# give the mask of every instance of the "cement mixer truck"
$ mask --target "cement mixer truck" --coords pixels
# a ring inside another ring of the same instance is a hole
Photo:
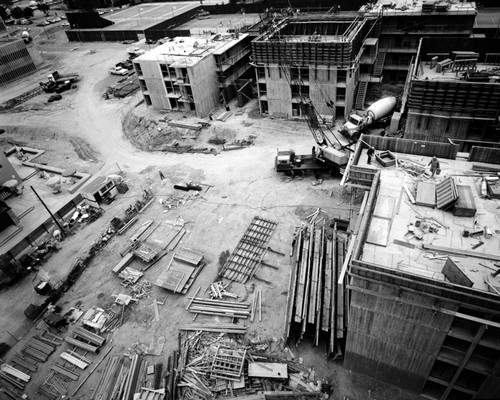
[[[397,101],[396,97],[390,96],[379,100],[372,104],[366,111],[364,115],[360,115],[353,113],[350,115],[340,131],[341,134],[350,139],[358,139],[362,132],[374,123],[390,115],[396,107]]]

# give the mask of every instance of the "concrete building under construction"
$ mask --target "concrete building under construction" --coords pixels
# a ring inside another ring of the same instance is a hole
[[[250,39],[249,34],[234,34],[230,33],[199,37],[179,37],[159,46],[134,60],[134,66],[146,104],[159,109],[186,111],[194,111],[198,117],[203,118],[208,116],[221,102],[221,91],[226,87],[239,78],[248,67],[250,51],[249,45]]]
[[[268,113],[272,115],[283,115],[289,117],[301,115],[301,103],[310,100],[319,114],[342,118],[350,113],[353,106],[355,91],[358,83],[360,59],[365,47],[364,41],[370,31],[371,25],[368,20],[353,18],[341,19],[334,17],[322,16],[321,18],[313,17],[301,17],[282,20],[252,42],[253,50],[253,58],[258,86],[259,105],[261,113]]]
[[[430,38],[422,39],[413,65],[411,69],[407,91],[407,107],[406,137],[408,138],[441,142],[452,140],[460,145],[460,151],[469,151],[474,144],[488,142],[492,145],[500,143],[500,123],[499,119],[500,107],[500,39],[490,38],[477,38],[459,39],[452,36],[436,41]]]
[[[499,239],[493,233],[498,225],[498,213],[491,205],[491,201],[479,195],[481,182],[466,173],[473,165],[457,158],[457,144],[371,136],[363,136],[364,142],[355,152],[347,169],[344,184],[367,189],[360,213],[362,218],[353,235],[345,270],[349,292],[348,325],[344,366],[420,394],[424,398],[445,400],[492,399],[500,397],[500,316]],[[442,173],[437,179],[425,174],[422,161],[427,162],[434,155],[440,156]],[[376,147],[380,168],[366,163],[366,150],[368,145]],[[393,161],[397,150],[397,168]],[[496,148],[497,163],[499,153]]]
[[[477,12],[474,3],[458,1],[435,1],[419,0],[410,2],[397,0],[389,2],[376,2],[376,4],[368,4],[360,8],[359,14],[376,22],[374,33],[378,40],[378,50],[374,73],[378,76],[383,76],[384,82],[395,81],[404,82],[408,73],[412,59],[417,53],[419,42],[422,37],[430,37],[435,40],[444,37],[470,38],[472,33]]]

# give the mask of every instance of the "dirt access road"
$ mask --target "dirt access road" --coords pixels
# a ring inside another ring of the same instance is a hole
[[[81,171],[105,175],[120,170],[131,190],[106,208],[104,216],[64,241],[61,250],[44,265],[41,273],[54,282],[65,277],[75,259],[86,251],[115,215],[122,215],[127,206],[139,197],[144,188],[151,188],[158,200],[181,196],[184,204],[169,212],[157,201],[140,217],[140,222],[151,220],[165,224],[167,220],[184,219],[189,232],[180,245],[204,252],[207,264],[187,296],[167,295],[165,306],[160,307],[160,322],[153,322],[152,298],[165,299],[166,292],[154,286],[149,297],[141,300],[131,310],[121,327],[108,338],[113,347],[112,354],[133,354],[138,346],[165,340],[163,356],[153,357],[153,361],[166,361],[165,356],[177,347],[177,326],[189,323],[192,317],[184,308],[198,286],[205,287],[217,278],[218,261],[222,252],[233,249],[253,217],[257,215],[279,222],[270,245],[288,255],[294,227],[304,221],[304,217],[320,206],[330,217],[348,218],[352,195],[337,185],[340,179],[326,179],[322,185],[311,186],[312,177],[288,181],[274,172],[273,163],[276,148],[293,148],[298,151],[309,152],[314,143],[305,123],[291,122],[249,117],[248,113],[238,117],[233,116],[226,122],[213,122],[209,132],[213,134],[220,131],[233,138],[255,137],[254,145],[246,149],[212,155],[147,152],[137,150],[123,135],[121,120],[129,111],[158,120],[164,114],[158,114],[130,99],[104,101],[102,91],[114,78],[108,77],[107,68],[125,57],[125,45],[83,44],[55,58],[50,54],[44,54],[48,61],[43,71],[18,85],[34,84],[50,69],[79,72],[82,77],[77,90],[67,94],[58,103],[46,103],[47,95],[38,96],[11,113],[1,115],[1,124],[10,140],[26,142],[47,150],[47,159],[50,164],[63,167],[76,164]],[[245,324],[249,326],[248,337],[264,343],[282,337],[289,270],[289,257],[269,256],[269,261],[278,266],[279,271],[261,268],[258,275],[272,283],[268,285],[258,281],[232,285],[230,290],[247,299],[253,289],[261,288],[263,297],[263,321]],[[114,301],[113,295],[128,292],[110,271],[120,259],[119,254],[134,231],[127,235],[114,238],[60,302],[63,311],[74,305],[85,310],[92,306],[107,307]],[[315,369],[317,377],[331,383],[334,388],[332,399],[415,399],[412,395],[343,369],[338,363],[327,361],[321,348],[314,348],[306,341],[298,347],[292,346],[295,356],[303,358],[304,365]],[[0,294],[0,300],[14,305],[33,295],[33,285],[28,278],[11,290]],[[172,184],[190,180],[207,183],[214,186],[199,196],[175,192]],[[36,385],[42,383],[50,372],[50,365],[57,360],[60,350],[41,366],[26,390],[35,399]],[[89,399],[103,369],[102,365],[73,398]],[[14,330],[23,317],[1,314],[1,327]],[[143,279],[154,282],[166,261],[148,270]],[[24,337],[7,356],[12,356],[26,341]],[[161,183],[157,170],[162,170],[167,178]],[[74,147],[71,156],[67,149],[68,143]],[[196,321],[214,321],[210,316]],[[135,134],[140,136],[143,132],[139,126]],[[140,268],[139,260],[131,265]],[[70,393],[78,384],[70,385]]]

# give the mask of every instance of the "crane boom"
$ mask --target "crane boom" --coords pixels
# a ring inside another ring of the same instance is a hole
[[[327,146],[331,145],[331,144],[324,133],[319,122],[316,112],[313,105],[309,103],[303,102],[301,104],[303,114],[306,118],[307,123],[312,134],[317,144],[321,147]]]

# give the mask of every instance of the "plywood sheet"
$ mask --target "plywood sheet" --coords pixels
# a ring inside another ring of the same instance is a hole
[[[185,285],[193,273],[195,269],[194,268],[184,264],[172,263],[169,268],[162,272],[155,282],[155,285],[171,291],[178,292],[182,291]]]
[[[384,196],[378,196],[373,215],[379,217],[383,218],[392,219],[395,208],[396,199],[394,197]]]
[[[381,246],[386,247],[388,242],[392,222],[390,219],[373,216],[370,223],[370,226],[366,241],[368,243]]]
[[[436,203],[436,191],[435,184],[431,182],[417,182],[416,198],[415,199],[417,204],[422,206],[435,207]]]
[[[250,362],[248,365],[248,376],[251,377],[273,378],[284,379],[288,378],[287,368],[287,364],[283,363],[256,362]]]

